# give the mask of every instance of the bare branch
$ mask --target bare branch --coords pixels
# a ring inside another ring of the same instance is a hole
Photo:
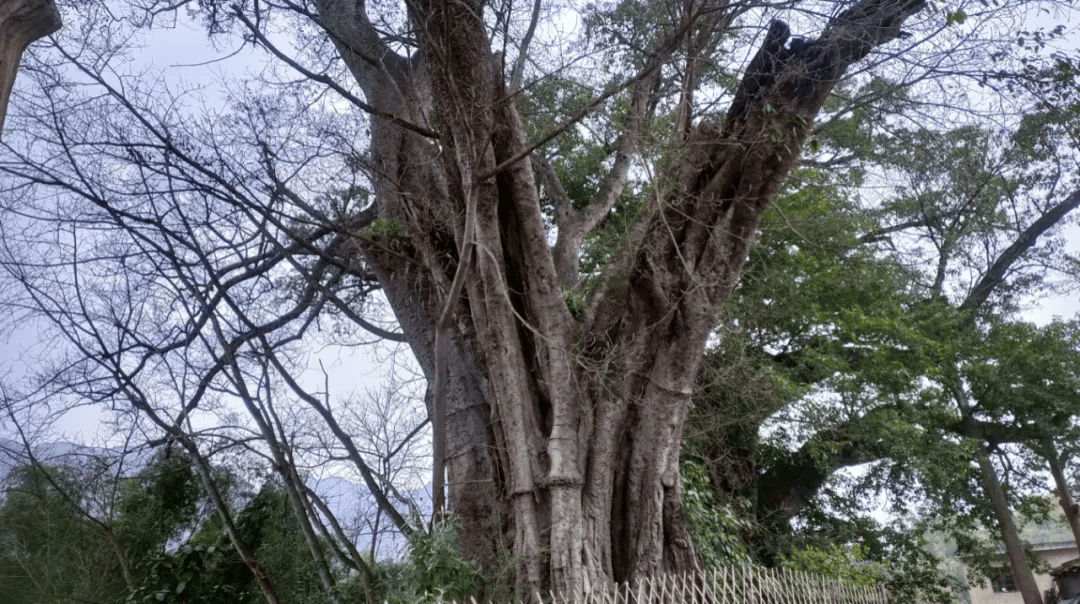
[[[533,37],[538,23],[543,0],[534,0],[534,3],[529,25],[525,34],[519,46],[518,53],[511,75],[508,91],[512,94],[517,92],[521,86],[525,63],[527,62],[529,49]]]
[[[1065,216],[1080,206],[1080,190],[1076,190],[1062,201],[1049,209],[1019,235],[1016,240],[997,257],[989,269],[976,284],[960,306],[961,309],[974,312],[979,310],[996,288],[1001,285],[1016,261],[1020,258],[1036,244],[1039,237],[1060,223]]]
[[[525,158],[573,125],[585,118],[591,111],[611,97],[628,87],[652,75],[669,57],[676,47],[678,38],[678,34],[673,34],[666,42],[659,47],[650,60],[639,72],[627,80],[612,87],[587,103],[581,110],[554,127],[535,141],[527,146],[516,154],[490,169],[474,177],[476,183],[481,183],[504,171],[512,165]]]
[[[275,56],[309,79],[326,85],[357,107],[366,112],[405,129],[429,138],[439,139],[438,133],[388,113],[381,111],[355,96],[327,76],[310,71],[283,53],[264,36],[250,20],[246,17],[238,6],[234,6],[233,11],[235,16],[242,21],[254,37]]]

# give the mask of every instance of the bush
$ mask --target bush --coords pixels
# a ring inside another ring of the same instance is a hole
[[[888,568],[885,564],[866,560],[865,548],[857,544],[847,548],[833,543],[826,550],[811,546],[796,550],[784,557],[783,566],[796,570],[835,578],[859,585],[873,587],[881,583],[887,575]]]
[[[457,532],[461,527],[449,513],[442,522],[433,526],[430,532],[418,533],[411,537],[409,545],[410,557],[405,569],[405,574],[416,595],[424,602],[447,600],[463,601],[478,591],[484,578],[476,562],[462,559],[458,552]]]
[[[730,508],[717,502],[711,490],[707,473],[701,466],[691,461],[684,460],[681,464],[680,471],[681,489],[684,513],[691,533],[691,538],[702,565],[706,570],[737,564],[750,563],[750,557],[740,537],[747,525],[735,515]]]

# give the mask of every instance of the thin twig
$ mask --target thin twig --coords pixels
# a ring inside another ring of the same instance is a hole
[[[271,43],[242,12],[238,6],[233,6],[233,12],[245,25],[256,39],[275,56],[306,77],[329,87],[353,104],[364,111],[398,126],[428,138],[439,139],[439,134],[431,130],[415,124],[394,115],[377,109],[354,95],[327,76],[312,72],[284,54]]]

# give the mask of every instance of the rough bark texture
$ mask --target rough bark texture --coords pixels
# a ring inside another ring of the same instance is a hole
[[[898,35],[900,22],[924,5],[918,0],[863,0],[835,18],[817,41],[786,48],[787,28],[777,21],[751,65],[724,123],[702,122],[685,134],[686,154],[674,164],[678,183],[657,200],[603,275],[592,277],[596,292],[583,316],[570,316],[560,285],[573,284],[580,238],[610,209],[624,181],[652,72],[647,69],[632,82],[633,108],[607,185],[591,206],[567,221],[554,255],[548,245],[533,161],[509,161],[528,154],[522,123],[486,37],[481,1],[421,0],[409,5],[421,50],[408,60],[393,53],[368,21],[359,2],[318,0],[319,13],[373,108],[423,128],[408,128],[373,118],[371,159],[379,216],[402,224],[403,237],[358,246],[364,262],[376,273],[424,372],[433,378],[435,327],[463,249],[466,204],[475,203],[476,217],[472,267],[456,309],[448,356],[446,434],[449,505],[464,525],[462,553],[493,569],[500,553],[512,552],[521,590],[549,589],[571,595],[664,571],[687,571],[698,565],[682,512],[678,475],[680,437],[706,340],[736,282],[764,209],[792,167],[816,113],[847,66]],[[656,51],[653,70],[702,22],[713,28],[721,19],[695,20],[704,10],[687,17],[683,28]],[[421,135],[424,127],[438,131],[438,139]]]
[[[23,51],[32,42],[57,31],[61,26],[60,16],[52,0],[4,0],[0,5],[0,133],[2,133],[9,98]]]

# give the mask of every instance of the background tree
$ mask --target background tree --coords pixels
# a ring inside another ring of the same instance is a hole
[[[131,563],[117,549],[116,534],[110,534],[109,525],[92,523],[80,505],[90,499],[88,491],[91,487],[86,475],[78,476],[76,470],[23,465],[11,474],[0,511],[3,549],[0,590],[17,602],[57,602],[72,598],[95,602],[117,601],[127,596],[128,588],[119,565]]]
[[[808,162],[792,197],[782,193],[773,203],[779,214],[771,225],[768,218],[721,331],[724,344],[713,350],[718,362],[690,417],[690,452],[709,461],[714,486],[724,500],[753,500],[758,556],[773,561],[800,538],[853,539],[879,560],[898,544],[853,502],[869,493],[892,495],[897,513],[951,518],[977,507],[982,521],[997,524],[980,485],[970,481],[976,451],[960,444],[964,438],[993,447],[1026,441],[1036,446],[1039,433],[1072,434],[1068,425],[1033,411],[1067,408],[1076,352],[1064,323],[1042,330],[1017,321],[1018,304],[1033,292],[1075,287],[1073,260],[1062,252],[1061,230],[1077,205],[1073,146],[1049,141],[1070,141],[1068,111],[1047,110],[1062,121],[1043,122],[1047,114],[1033,112],[1006,135],[969,127],[945,132],[917,127],[907,132],[862,110],[818,128],[817,139],[828,160]],[[954,388],[925,389],[926,382],[939,383],[950,364],[958,364],[964,384],[980,383],[978,395],[990,396],[986,382],[992,374],[1011,395],[995,398],[1011,410],[987,412],[997,404],[988,400],[970,413],[961,413],[951,399]],[[863,207],[852,196],[869,177],[896,184],[896,199]],[[1030,373],[998,355],[1007,348],[1021,355],[1038,347]],[[856,465],[874,468],[865,479],[844,478],[840,470]],[[788,521],[796,516],[815,529],[794,536]],[[1025,504],[1020,495],[1009,495],[1007,508]],[[894,95],[892,107],[907,107],[910,100]],[[917,507],[941,495],[941,507]],[[870,82],[866,90],[887,90],[883,82]],[[847,167],[834,176],[829,161]],[[919,167],[904,168],[912,157],[919,158]],[[761,439],[763,423],[773,438]],[[1047,133],[1033,145],[1033,133]],[[1046,130],[1028,128],[1038,121]],[[1017,339],[999,341],[1008,332]],[[1046,201],[1046,190],[1059,192]]]
[[[55,458],[57,465],[45,466],[32,462],[14,467],[8,475],[0,514],[0,561],[5,571],[2,578],[3,593],[20,602],[50,603],[76,601],[106,603],[137,602],[256,602],[263,599],[257,578],[230,547],[229,539],[214,515],[194,469],[182,453],[154,455],[132,475],[123,475],[121,456],[106,454],[95,456],[76,450]],[[225,468],[215,468],[215,479],[230,502],[240,537],[258,561],[260,570],[273,577],[275,593],[296,602],[326,602],[326,594],[285,488],[267,481],[257,493],[245,492],[241,478]],[[359,582],[342,592],[358,598],[373,586]],[[336,563],[332,569],[337,579],[348,581],[352,568]]]

